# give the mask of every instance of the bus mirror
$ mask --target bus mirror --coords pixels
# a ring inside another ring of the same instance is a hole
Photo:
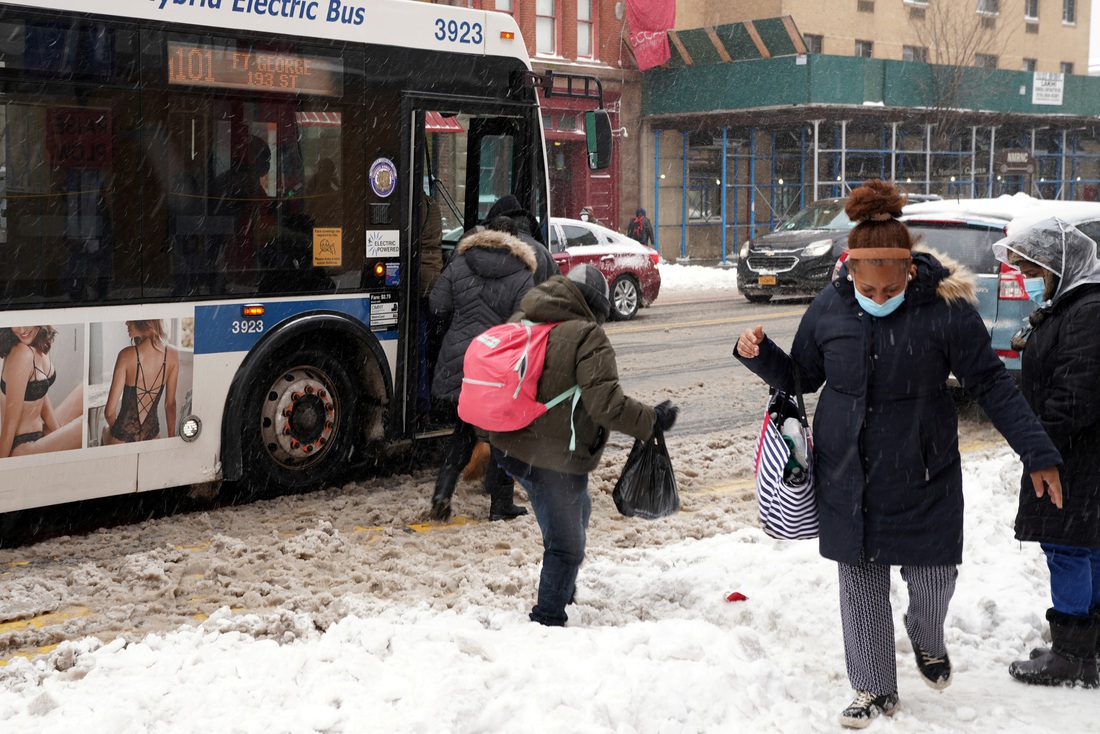
[[[604,108],[585,112],[585,126],[589,168],[593,170],[605,169],[610,165],[612,152],[613,140],[611,123],[609,114]]]

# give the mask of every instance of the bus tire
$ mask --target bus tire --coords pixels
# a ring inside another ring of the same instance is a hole
[[[251,493],[280,493],[311,490],[328,486],[346,466],[354,445],[357,401],[352,381],[341,361],[325,351],[310,349],[296,351],[273,358],[253,383],[242,424],[243,483]]]

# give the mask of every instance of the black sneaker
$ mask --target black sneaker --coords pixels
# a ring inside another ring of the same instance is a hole
[[[922,649],[913,639],[911,635],[909,637],[913,650],[918,668],[926,684],[935,690],[942,690],[950,686],[952,679],[952,670],[950,660],[946,653],[942,656],[935,656]],[[903,625],[906,619],[903,615]],[[906,624],[907,634],[908,636],[908,629]]]
[[[856,699],[839,715],[839,722],[843,727],[863,729],[867,727],[874,719],[883,714],[889,716],[893,714],[897,707],[899,701],[897,691],[879,696],[867,691],[857,691]]]

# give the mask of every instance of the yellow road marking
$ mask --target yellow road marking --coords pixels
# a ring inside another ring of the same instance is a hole
[[[0,634],[16,631],[22,631],[32,627],[39,629],[45,626],[62,623],[71,619],[88,616],[90,610],[86,607],[74,607],[74,608],[62,611],[48,613],[31,618],[0,623]]]
[[[414,532],[427,532],[457,526],[478,524],[478,521],[472,519],[461,517],[455,517],[446,523],[436,522],[411,523],[400,527],[399,529],[403,529],[410,530]],[[399,526],[373,526],[369,527],[361,526],[354,526],[354,532],[361,532],[378,533],[393,529]]]
[[[739,316],[679,323],[643,324],[635,324],[624,326],[605,327],[605,331],[610,334],[651,331],[661,331],[672,328],[677,329],[694,326],[709,326],[733,323],[758,322],[791,316],[798,316],[804,313],[805,309],[778,311],[770,312],[765,316],[760,313],[756,313]]]

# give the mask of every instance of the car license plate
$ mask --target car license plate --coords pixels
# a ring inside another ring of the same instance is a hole
[[[772,286],[777,285],[777,275],[759,275],[758,278],[758,285],[770,285]]]

